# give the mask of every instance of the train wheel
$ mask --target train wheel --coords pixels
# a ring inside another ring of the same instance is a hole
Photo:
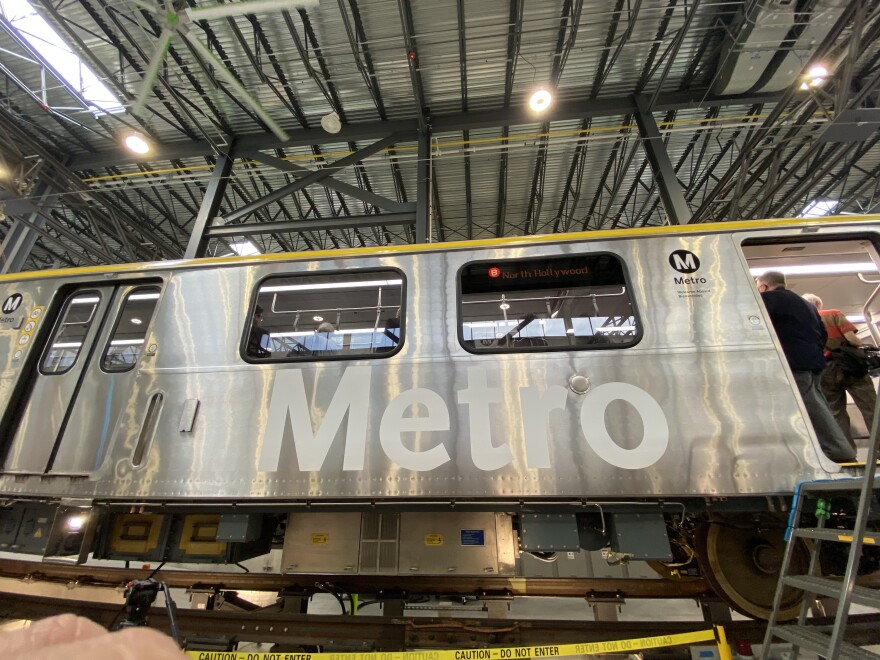
[[[696,534],[695,541],[701,572],[714,589],[734,610],[752,618],[768,619],[771,612],[785,548],[784,534],[785,520],[768,514],[756,520],[752,514],[733,514],[720,517],[699,527]],[[801,590],[786,587],[777,620],[790,620],[797,616],[804,596]],[[806,546],[798,541],[792,561],[790,573],[806,574],[809,563],[809,554]]]

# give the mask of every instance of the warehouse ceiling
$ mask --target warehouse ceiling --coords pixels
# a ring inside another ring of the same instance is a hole
[[[250,0],[229,4],[189,0],[0,0],[0,178],[4,271],[216,255],[298,251],[829,213],[868,213],[880,203],[880,112],[877,107],[880,72],[880,7],[878,1],[806,0],[719,2],[692,0]],[[50,53],[39,44],[50,40],[29,16],[34,10],[64,42]],[[529,96],[542,86],[554,99],[541,114],[528,109]],[[128,151],[122,141],[135,131],[151,148],[144,156]]]

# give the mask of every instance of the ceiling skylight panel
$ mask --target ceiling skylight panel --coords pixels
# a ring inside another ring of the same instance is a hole
[[[45,62],[55,70],[72,89],[76,91],[89,106],[92,112],[119,112],[124,110],[122,103],[104,84],[91,69],[33,7],[27,0],[0,0],[0,12],[18,33]]]

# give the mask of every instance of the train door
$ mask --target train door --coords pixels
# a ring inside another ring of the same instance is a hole
[[[778,271],[785,275],[787,288],[800,295],[813,294],[807,298],[821,307],[823,316],[834,319],[831,347],[841,344],[850,344],[850,340],[839,338],[842,330],[852,330],[857,336],[856,342],[868,348],[880,345],[880,274],[878,270],[880,256],[870,237],[856,233],[850,236],[818,237],[811,240],[800,237],[786,236],[773,239],[752,238],[743,242],[743,252],[753,276],[768,271]],[[864,417],[873,417],[873,394],[868,385],[867,401],[859,397],[860,391],[851,387],[856,378],[841,379],[838,368],[831,368],[822,375],[822,388],[832,411],[847,438],[860,448],[865,446],[868,430]],[[833,363],[835,356],[828,354]]]
[[[127,400],[133,377],[160,292],[159,285],[89,285],[73,291],[65,300],[55,326],[42,351],[29,394],[22,406],[18,424],[4,468],[7,472],[82,474],[96,470],[106,453],[116,418]]]

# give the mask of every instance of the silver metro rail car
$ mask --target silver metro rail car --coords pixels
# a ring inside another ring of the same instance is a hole
[[[37,554],[53,560],[124,559],[187,562],[236,562],[283,545],[283,573],[373,575],[517,575],[522,556],[607,548],[617,558],[655,560],[660,567],[696,565],[736,608],[758,617],[771,605],[786,501],[799,481],[836,476],[840,469],[819,447],[750,273],[750,259],[804,245],[822,245],[838,256],[862,250],[862,261],[879,262],[877,220],[835,219],[647,229],[343,251],[220,258],[11,275],[0,278],[0,411],[0,551]]]

